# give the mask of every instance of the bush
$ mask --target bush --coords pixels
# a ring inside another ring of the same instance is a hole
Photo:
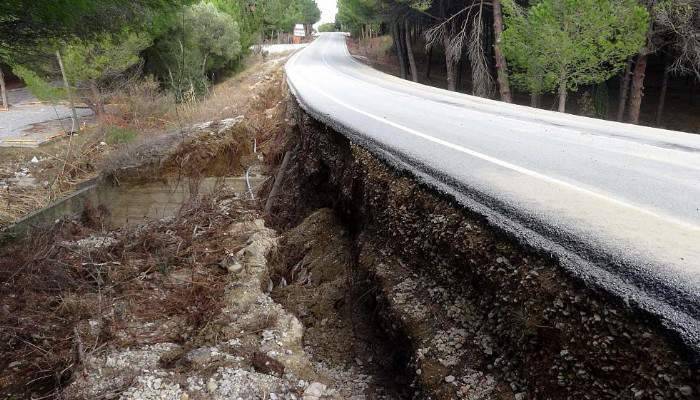
[[[177,25],[157,41],[156,48],[160,64],[157,68],[160,76],[170,86],[174,93],[177,101],[182,101],[194,95],[202,95],[208,87],[208,78],[209,74],[227,67],[241,54],[240,36],[238,23],[229,15],[220,11],[211,3],[201,2],[186,8],[182,18]]]

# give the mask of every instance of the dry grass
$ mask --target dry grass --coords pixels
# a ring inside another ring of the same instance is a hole
[[[0,313],[0,395],[29,396],[32,392],[57,397],[61,390],[70,380],[85,353],[98,351],[107,344],[118,341],[121,346],[148,343],[135,336],[131,339],[116,336],[115,332],[168,317],[184,321],[167,340],[194,336],[207,326],[219,309],[225,282],[221,275],[225,273],[217,264],[230,252],[242,248],[244,244],[223,234],[230,224],[248,213],[241,204],[225,214],[212,197],[189,203],[183,208],[178,218],[170,223],[159,222],[138,228],[126,229],[110,234],[116,240],[108,246],[77,245],[75,240],[105,233],[95,229],[99,222],[99,213],[88,213],[79,221],[65,220],[48,230],[34,232],[29,238],[5,248],[0,255],[0,295],[4,300]],[[180,279],[174,279],[170,274],[178,270]],[[163,337],[151,336],[151,341],[163,341]]]
[[[232,237],[225,234],[232,222],[253,218],[254,212],[235,200],[228,213],[222,210],[218,201],[232,197],[232,193],[217,189],[217,199],[207,198],[187,203],[174,220],[108,232],[102,230],[104,210],[90,208],[77,220],[64,220],[45,230],[35,231],[25,238],[0,248],[0,297],[5,299],[0,310],[0,396],[28,397],[32,394],[58,398],[85,356],[113,345],[129,346],[168,341],[183,342],[205,335],[212,327],[211,321],[219,310],[225,281],[219,262],[244,247],[246,238]],[[189,175],[194,186],[203,175],[209,175],[219,168],[222,175],[239,170],[252,161],[252,136],[265,143],[277,135],[283,124],[279,120],[286,110],[280,100],[282,86],[279,65],[262,79],[254,74],[233,78],[229,88],[211,95],[216,108],[233,98],[235,87],[254,82],[250,97],[236,100],[242,108],[225,110],[192,109],[188,118],[209,120],[215,114],[220,118],[246,113],[244,122],[222,134],[201,133],[183,141],[161,143],[174,148],[151,175],[166,174]],[[83,133],[71,143],[71,157],[64,157],[60,145],[49,158],[52,168],[62,168],[56,186],[69,188],[86,173],[97,173],[101,168],[93,166],[106,155],[91,152],[93,148],[114,150],[109,146],[99,145],[99,131],[92,136]],[[104,247],[76,243],[81,239],[107,235],[115,239]],[[180,321],[175,327],[162,332],[145,322]],[[148,119],[134,117],[130,120],[149,125]],[[265,327],[270,321],[260,321]]]
[[[0,228],[37,209],[42,207],[74,190],[77,185],[100,174],[103,170],[127,165],[132,166],[151,162],[167,154],[167,150],[182,143],[179,132],[185,132],[192,124],[246,115],[246,124],[258,141],[265,141],[280,127],[277,118],[266,118],[265,110],[277,105],[279,98],[282,59],[265,60],[262,56],[251,56],[240,73],[214,86],[207,98],[176,105],[171,97],[160,90],[152,79],[147,78],[113,96],[114,103],[108,107],[106,115],[100,117],[96,125],[87,128],[78,135],[53,142],[37,149],[0,149],[0,180],[13,177],[20,168],[27,167],[38,182],[36,187],[24,188],[13,185],[0,189]],[[179,164],[195,161],[194,165],[204,165],[195,160],[200,158],[239,155],[249,151],[231,144],[222,147],[216,144],[217,151],[200,149],[189,156],[178,153]],[[240,172],[241,166],[229,166],[228,172]],[[42,160],[38,165],[29,162],[35,155]],[[243,145],[252,148],[252,141]],[[219,162],[217,169],[223,169]]]
[[[25,164],[36,182],[34,187],[23,187],[11,185],[0,191],[0,227],[10,223],[36,209],[43,207],[74,189],[76,185],[97,175],[98,171],[97,163],[106,150],[94,135],[82,134],[69,138],[60,144],[34,149],[3,149],[0,156],[5,162],[0,163],[0,179],[12,178],[19,165],[24,164],[20,160],[36,156],[42,159],[40,166],[29,163]]]

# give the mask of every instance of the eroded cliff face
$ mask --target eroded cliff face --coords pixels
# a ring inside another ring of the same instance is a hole
[[[286,150],[291,153],[284,173],[279,175],[282,195],[273,200],[268,222],[282,228],[293,227],[318,208],[330,207],[351,235],[354,268],[363,270],[373,281],[377,313],[386,333],[407,349],[404,372],[413,379],[417,397],[483,399],[497,398],[536,399],[649,399],[696,398],[700,389],[697,367],[689,362],[690,355],[651,320],[598,290],[590,288],[566,274],[555,259],[531,249],[489,226],[485,220],[396,170],[369,151],[349,142],[345,137],[311,118],[293,103],[288,106],[290,120],[296,121],[287,131]]]

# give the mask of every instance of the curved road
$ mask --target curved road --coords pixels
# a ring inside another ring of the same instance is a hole
[[[679,333],[687,344],[700,355],[700,135],[628,125],[513,105],[421,85],[381,73],[354,60],[348,52],[343,34],[322,34],[315,42],[292,57],[286,65],[287,81],[303,108],[314,117],[331,126],[400,169],[413,173],[418,179],[451,196],[526,243],[556,255],[570,272],[658,316],[666,326]]]

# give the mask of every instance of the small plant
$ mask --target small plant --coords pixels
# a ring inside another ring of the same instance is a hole
[[[135,140],[138,134],[135,130],[129,128],[125,128],[116,126],[109,126],[105,128],[105,142],[111,145],[116,145],[129,143]]]

